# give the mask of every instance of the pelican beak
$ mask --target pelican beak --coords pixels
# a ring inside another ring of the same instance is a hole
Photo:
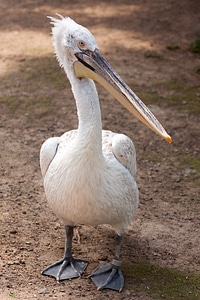
[[[171,138],[160,123],[152,113],[147,107],[139,98],[124,82],[120,77],[110,65],[102,56],[97,48],[94,52],[92,51],[86,50],[75,54],[77,60],[74,64],[74,68],[77,78],[84,78],[86,77],[96,81],[99,83],[111,94],[127,109],[135,116],[147,126],[163,138],[170,143],[173,142]]]

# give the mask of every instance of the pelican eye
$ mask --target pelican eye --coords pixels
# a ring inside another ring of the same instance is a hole
[[[86,48],[86,44],[83,40],[79,40],[78,42],[78,46],[81,50],[82,49]]]

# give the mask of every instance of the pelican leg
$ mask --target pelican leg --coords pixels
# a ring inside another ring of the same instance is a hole
[[[106,263],[101,265],[96,268],[90,276],[89,276],[94,283],[97,287],[98,290],[105,289],[110,289],[120,291],[123,289],[124,283],[124,278],[120,268],[122,262],[120,259],[120,252],[122,240],[122,235],[117,235],[117,243],[115,256],[111,263]]]
[[[57,262],[49,266],[42,271],[42,274],[45,275],[53,277],[58,281],[62,280],[75,278],[81,276],[88,264],[88,262],[84,260],[78,259],[73,258],[71,249],[72,249],[73,228],[72,226],[65,226],[66,234],[66,240],[65,245],[64,258]]]

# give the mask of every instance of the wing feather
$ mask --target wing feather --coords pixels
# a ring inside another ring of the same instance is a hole
[[[110,131],[103,131],[102,138],[103,136],[103,152],[108,156],[114,155],[117,160],[126,168],[127,168],[133,177],[137,176],[136,175],[136,154],[135,147],[131,139],[125,135],[124,134],[120,134],[114,133]]]
[[[67,147],[70,142],[75,136],[77,131],[75,130],[70,130],[72,131],[66,132],[60,137],[52,137],[48,139],[42,144],[40,152],[40,165],[42,176],[44,177],[48,169],[58,150],[58,149],[62,151],[63,147]]]

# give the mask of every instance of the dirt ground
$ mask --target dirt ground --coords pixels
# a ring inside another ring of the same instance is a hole
[[[199,8],[199,1],[148,1],[144,0],[124,1],[115,0],[107,1],[87,0],[83,1],[7,0],[0,0],[0,139],[0,212],[0,299],[5,300],[13,298],[18,300],[33,299],[93,299],[97,300],[110,299],[200,299],[200,287],[196,286],[191,292],[191,298],[185,298],[179,291],[179,296],[168,296],[151,288],[151,280],[145,270],[140,275],[133,272],[141,266],[156,268],[159,275],[162,270],[178,271],[189,276],[200,271],[200,243],[199,236],[200,214],[200,178],[199,153],[200,137],[199,133],[200,99],[199,79],[200,54],[191,52],[188,46],[190,42],[200,37]],[[76,109],[68,81],[56,62],[51,42],[50,27],[47,15],[55,16],[56,13],[68,15],[91,30],[95,36],[102,53],[127,83],[149,106],[173,138],[171,146],[162,140],[137,120],[99,86],[99,90],[104,129],[125,133],[134,141],[137,153],[138,171],[137,180],[140,192],[140,204],[135,218],[125,234],[122,252],[125,286],[122,292],[107,291],[99,292],[87,277],[100,261],[111,260],[114,252],[115,241],[114,232],[105,226],[92,227],[80,226],[76,228],[73,251],[74,255],[89,260],[89,265],[82,278],[57,283],[54,279],[40,275],[42,269],[62,257],[64,244],[64,227],[49,208],[45,199],[41,174],[39,167],[39,149],[44,140],[51,136],[55,136],[77,127]],[[163,284],[169,281],[166,276]]]

